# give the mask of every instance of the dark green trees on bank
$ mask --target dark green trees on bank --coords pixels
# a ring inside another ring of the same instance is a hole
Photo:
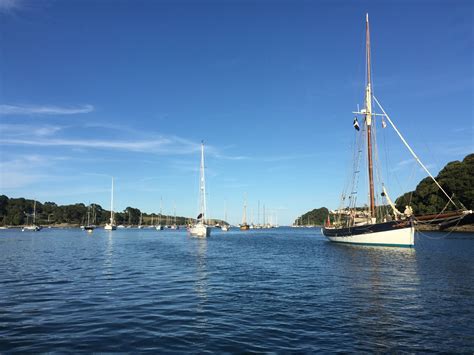
[[[36,223],[40,225],[65,224],[72,225],[83,225],[87,223],[89,218],[90,224],[102,225],[109,221],[110,215],[110,211],[103,209],[99,204],[91,204],[90,206],[80,203],[69,205],[58,205],[53,202],[49,202],[41,203],[37,200],[36,205]],[[34,204],[34,200],[30,200],[23,198],[9,198],[4,195],[0,195],[0,225],[5,226],[13,226],[24,225],[28,223],[32,223]],[[140,220],[141,212],[138,208],[128,207],[122,212],[115,212],[114,216],[116,224],[133,225],[138,225]],[[154,224],[162,223],[163,225],[167,220],[171,224],[175,218],[164,216],[161,218],[155,213],[153,218]],[[152,214],[142,214],[142,224],[150,224],[152,219]],[[187,219],[181,216],[176,218],[178,224],[185,224]]]
[[[464,158],[462,162],[458,161],[454,161],[449,163],[441,170],[436,179],[443,188],[459,207],[464,206],[468,209],[474,209],[474,154],[470,154]],[[406,205],[411,205],[416,215],[425,214],[433,214],[438,213],[446,207],[446,211],[451,211],[456,209],[452,204],[448,204],[448,199],[428,176],[418,184],[415,190],[407,193],[397,198],[396,203],[397,207],[400,211],[404,210]]]
[[[322,208],[314,209],[304,214],[295,220],[294,225],[302,226],[313,225],[323,225],[327,217],[329,212],[327,208],[323,207]]]
[[[436,178],[439,183],[447,193],[460,208],[474,209],[474,154],[469,154],[462,161],[454,161],[447,164],[439,173]],[[451,211],[456,210],[456,207],[448,203],[448,199],[433,181],[430,177],[426,177],[419,183],[414,191],[408,192],[397,198],[395,203],[399,211],[404,211],[406,205],[410,205],[413,209],[415,215],[432,214],[440,213],[442,210]],[[328,215],[328,210],[323,207],[308,212],[297,218],[294,223],[296,225],[323,225]]]

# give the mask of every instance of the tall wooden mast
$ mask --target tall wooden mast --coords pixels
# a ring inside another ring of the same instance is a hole
[[[372,132],[371,128],[372,124],[372,100],[371,77],[371,67],[370,44],[370,38],[369,23],[368,14],[366,14],[366,58],[367,84],[366,88],[365,109],[365,119],[367,127],[367,136],[368,158],[368,166],[369,188],[370,210],[370,217],[372,218],[376,217],[375,208],[374,183],[373,178],[373,165],[372,142]]]

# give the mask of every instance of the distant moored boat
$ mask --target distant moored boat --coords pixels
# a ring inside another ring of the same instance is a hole
[[[116,224],[115,226],[114,215],[113,203],[114,199],[114,179],[112,176],[111,198],[111,207],[110,218],[110,222],[105,225],[104,228],[106,230],[116,230],[117,228]]]
[[[205,223],[205,218],[207,217],[206,204],[205,174],[204,169],[204,145],[202,142],[201,147],[201,153],[200,176],[200,186],[199,191],[200,197],[199,208],[200,212],[198,216],[195,224],[189,228],[189,232],[192,236],[201,237],[206,237],[210,236],[211,232],[211,228]]]

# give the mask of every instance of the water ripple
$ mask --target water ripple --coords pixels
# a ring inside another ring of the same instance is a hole
[[[222,233],[215,231],[207,241],[189,238],[184,231],[124,230],[108,233],[98,229],[90,236],[79,230],[44,230],[39,233],[23,233],[9,230],[0,232],[0,351],[31,352],[174,352],[178,353],[229,352],[472,352],[474,348],[474,265],[474,240],[469,238],[417,240],[416,250],[343,246],[326,242],[316,229],[280,229]]]

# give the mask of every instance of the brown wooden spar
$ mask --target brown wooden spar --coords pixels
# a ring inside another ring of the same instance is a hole
[[[372,120],[372,101],[371,82],[370,49],[370,38],[369,23],[368,14],[366,14],[366,52],[367,74],[367,81],[365,109],[365,119],[367,127],[367,136],[368,158],[368,168],[369,188],[370,210],[370,217],[375,219],[376,213],[374,188],[373,173],[373,165],[372,142],[372,132],[371,128]]]
[[[421,215],[415,216],[416,221],[421,221],[436,222],[438,223],[454,217],[461,217],[467,214],[462,210],[458,210],[460,211],[456,211],[439,214]]]

